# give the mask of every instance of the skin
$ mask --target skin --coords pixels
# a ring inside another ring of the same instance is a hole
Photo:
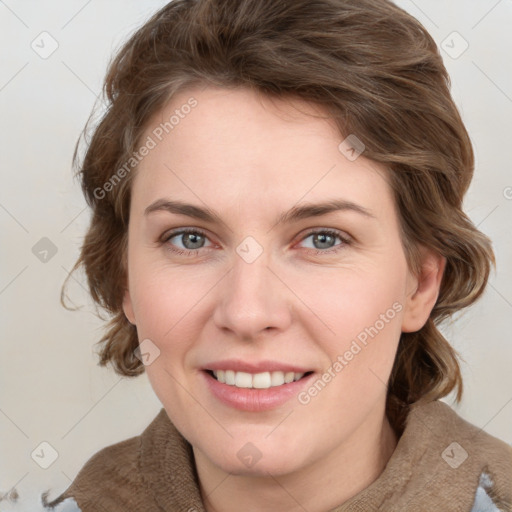
[[[246,89],[231,90],[212,88],[184,90],[151,120],[141,141],[193,95],[199,104],[173,128],[141,162],[134,176],[128,238],[128,282],[123,305],[126,316],[137,328],[139,340],[151,339],[161,353],[146,369],[149,380],[172,422],[192,445],[203,498],[207,511],[269,510],[322,512],[341,504],[377,479],[396,447],[397,438],[385,414],[386,388],[401,333],[420,330],[437,300],[445,259],[424,248],[421,274],[415,276],[409,271],[399,233],[399,222],[385,167],[362,156],[351,162],[337,147],[344,140],[331,121],[309,115],[321,113],[317,106],[300,101],[270,100]],[[306,406],[294,398],[278,408],[264,412],[242,412],[219,402],[209,391],[200,372],[206,363],[226,358],[253,360],[271,359],[313,369],[320,377],[366,327],[373,325],[396,302],[402,308]],[[276,226],[277,216],[295,206],[342,198],[371,210],[372,218],[347,210]],[[211,223],[162,210],[144,216],[147,206],[161,198],[179,200],[218,211],[223,222]],[[263,253],[251,264],[241,258],[235,249],[249,235],[261,245]],[[260,461],[248,468],[236,454],[249,441],[262,453]],[[352,242],[345,244],[337,237],[326,241],[309,234],[310,229],[334,229]],[[198,228],[206,234],[190,241],[184,235],[170,237],[169,230],[184,227]],[[173,253],[172,249],[200,249],[194,256]]]

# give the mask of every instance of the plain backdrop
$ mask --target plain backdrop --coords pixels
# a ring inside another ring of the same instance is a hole
[[[129,35],[166,1],[158,0],[66,0],[0,0],[0,171],[0,223],[2,232],[0,258],[1,363],[0,378],[0,493],[16,486],[20,492],[52,489],[51,497],[65,489],[91,454],[108,445],[141,433],[161,408],[144,374],[136,379],[120,378],[112,370],[98,367],[95,353],[102,326],[86,293],[84,275],[77,272],[69,283],[69,297],[83,309],[72,313],[59,304],[60,287],[76,259],[90,217],[78,184],[72,177],[71,159],[76,141],[99,94],[109,57]],[[464,400],[455,406],[450,395],[444,399],[466,420],[512,444],[512,343],[510,333],[512,310],[512,185],[511,160],[512,74],[510,55],[512,48],[512,2],[508,0],[400,0],[398,4],[420,20],[438,43],[452,80],[452,93],[474,143],[477,171],[464,205],[475,225],[492,238],[497,258],[497,272],[492,274],[486,293],[478,303],[442,330],[460,354],[465,386]],[[55,459],[47,469],[40,467]]]

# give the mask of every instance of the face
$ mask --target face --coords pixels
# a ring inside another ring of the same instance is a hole
[[[408,269],[399,234],[399,223],[385,169],[363,157],[339,149],[342,138],[331,122],[307,114],[321,112],[311,104],[267,99],[250,91],[207,88],[184,91],[150,121],[142,140],[150,149],[139,165],[133,180],[128,242],[128,283],[123,309],[149,354],[146,370],[153,388],[176,427],[193,446],[196,460],[235,474],[288,474],[317,463],[363,436],[368,425],[382,423],[386,390],[401,331],[419,329],[429,315],[429,305],[415,306],[413,300],[422,289]],[[337,209],[310,206],[336,202]],[[175,114],[172,128],[165,124]]]

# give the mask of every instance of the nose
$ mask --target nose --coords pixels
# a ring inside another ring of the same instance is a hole
[[[222,280],[217,290],[218,298],[213,317],[213,321],[218,328],[231,334],[238,339],[252,341],[271,331],[277,332],[286,330],[292,321],[292,292],[286,287],[284,276],[280,276],[273,267],[265,251],[256,260],[250,263],[235,254],[234,263],[231,269]]]

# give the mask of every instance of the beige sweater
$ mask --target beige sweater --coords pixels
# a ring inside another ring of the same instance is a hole
[[[512,447],[464,420],[444,402],[414,403],[408,415],[405,429],[383,472],[372,484],[330,512],[408,511],[479,512],[497,511],[512,512]],[[68,489],[53,504],[68,497],[74,497],[83,512],[204,512],[191,446],[180,434],[168,418],[164,408],[142,434],[107,447],[94,454],[86,463]]]

